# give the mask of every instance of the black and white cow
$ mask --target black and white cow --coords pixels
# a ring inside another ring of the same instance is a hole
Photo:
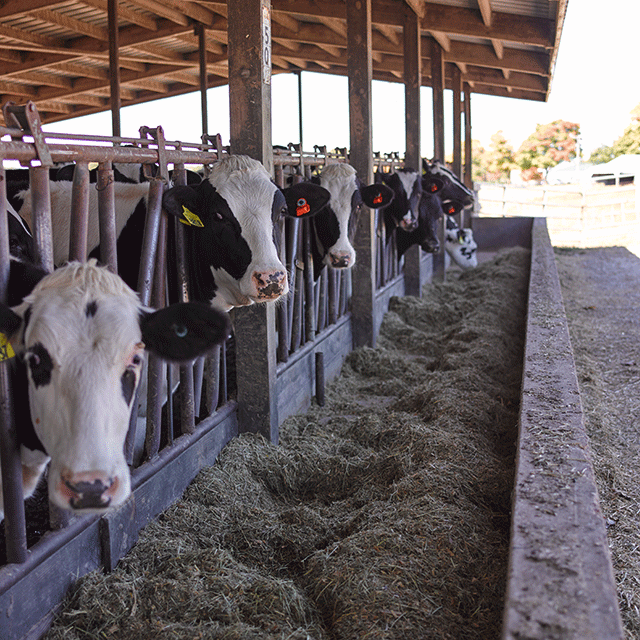
[[[451,217],[447,216],[446,220],[445,243],[445,249],[455,263],[464,269],[474,268],[477,267],[477,243],[474,241],[472,229],[468,228],[461,229]]]
[[[193,299],[207,301],[224,310],[237,306],[276,299],[289,291],[286,270],[278,257],[274,237],[274,224],[281,214],[301,218],[316,214],[329,201],[329,192],[317,185],[302,183],[283,190],[278,189],[261,163],[246,156],[238,155],[224,158],[215,164],[210,175],[200,183],[169,188],[164,194],[163,205],[166,211],[184,222],[191,276],[190,287]],[[136,286],[140,253],[146,216],[149,183],[127,183],[116,181],[114,185],[118,267],[123,278],[132,288]],[[69,217],[72,183],[68,181],[50,182],[54,259],[54,264],[61,265],[69,258]],[[97,191],[90,188],[89,217],[87,245],[94,256],[99,242]],[[22,204],[18,212],[30,225],[31,221],[31,193],[28,189],[19,194]]]
[[[440,197],[442,201],[452,200],[460,204],[464,207],[474,204],[474,192],[464,185],[457,175],[446,167],[443,163],[438,160],[428,161],[424,158],[422,162],[423,176],[423,180],[437,179],[441,181],[443,186],[440,190]]]
[[[135,292],[118,276],[91,260],[87,263],[73,262],[43,277],[18,306],[0,305],[0,328],[17,354],[13,388],[18,435],[21,446],[25,498],[32,494],[49,458],[48,486],[50,501],[64,509],[98,512],[122,503],[130,495],[130,475],[123,451],[133,401],[146,349],[170,361],[187,361],[202,355],[229,336],[229,316],[205,303],[176,304],[157,311],[142,306]]]
[[[387,242],[396,228],[411,232],[418,226],[419,204],[422,193],[422,183],[420,175],[416,170],[409,168],[402,168],[393,173],[375,173],[376,181],[385,184],[393,190],[393,199],[389,205],[383,209],[383,216]]]
[[[439,221],[445,213],[449,215],[454,215],[463,209],[463,204],[449,199],[443,203],[441,195],[445,183],[439,178],[422,178],[423,193],[420,202],[417,228],[409,232],[401,228],[396,229],[396,239],[398,259],[413,245],[418,245],[427,253],[437,253],[440,249],[437,226]]]
[[[325,207],[311,220],[312,238],[311,250],[314,267],[314,277],[318,278],[325,265],[335,269],[347,269],[354,266],[356,259],[356,253],[351,243],[353,239],[358,215],[363,204],[370,208],[377,209],[388,205],[393,198],[393,191],[383,183],[363,185],[356,176],[356,171],[351,165],[344,163],[333,163],[325,166],[318,177],[313,179],[330,193],[329,204]]]
[[[195,299],[204,300],[225,311],[234,307],[275,300],[288,293],[288,279],[286,269],[278,257],[277,246],[276,221],[282,216],[302,218],[316,215],[329,202],[330,194],[324,187],[307,182],[302,182],[282,190],[277,187],[261,163],[247,156],[232,155],[214,164],[210,175],[198,185],[176,186],[166,191],[163,200],[164,209],[184,223],[192,295]]]

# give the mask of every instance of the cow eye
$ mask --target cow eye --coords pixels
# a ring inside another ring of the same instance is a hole
[[[132,364],[136,366],[140,365],[142,362],[142,357],[138,354],[137,354],[133,356],[132,360]]]
[[[33,346],[29,351],[26,359],[30,370],[32,379],[36,387],[42,386],[48,384],[51,379],[51,373],[53,369],[53,362],[49,353],[43,345],[39,343]]]

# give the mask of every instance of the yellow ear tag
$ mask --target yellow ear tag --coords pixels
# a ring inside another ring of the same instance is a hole
[[[11,359],[15,357],[15,353],[10,343],[7,338],[4,334],[0,333],[0,362],[5,361]]]
[[[185,219],[179,218],[180,222],[189,226],[204,227],[204,225],[199,217],[188,209],[183,205],[183,215]]]

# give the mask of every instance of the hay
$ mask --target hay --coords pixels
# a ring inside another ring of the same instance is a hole
[[[49,640],[116,637],[120,640],[218,638],[315,640],[381,638],[485,639],[499,637],[505,584],[513,464],[521,372],[529,251],[514,248],[472,271],[451,273],[445,283],[426,285],[424,299],[394,299],[383,323],[378,347],[355,350],[346,360],[341,377],[327,388],[326,405],[285,421],[278,448],[253,435],[244,435],[228,444],[213,467],[203,470],[178,502],[141,533],[140,541],[110,576],[93,573],[79,581],[49,633]]]

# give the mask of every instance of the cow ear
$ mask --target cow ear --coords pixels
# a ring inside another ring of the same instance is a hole
[[[444,189],[444,182],[438,178],[431,177],[427,180],[423,181],[423,191],[430,193],[438,193]]]
[[[170,214],[176,217],[181,222],[186,225],[198,228],[204,227],[198,204],[198,193],[192,186],[180,185],[167,189],[163,195],[163,208]]]
[[[307,182],[302,182],[282,190],[286,200],[287,206],[287,211],[286,215],[293,218],[310,217],[318,213],[326,206],[330,199],[330,195],[329,191],[318,185]]]
[[[444,211],[447,215],[455,215],[459,213],[464,207],[464,206],[460,201],[456,200],[449,200],[445,202],[444,201],[442,206]]]
[[[206,353],[229,337],[231,327],[229,317],[226,313],[216,309],[204,302],[191,302],[171,305],[157,311],[143,314],[140,321],[143,342],[148,350],[164,359],[176,362],[188,361]]]
[[[22,323],[22,317],[7,305],[0,303],[0,334],[2,334],[9,339],[16,334]]]
[[[362,199],[365,205],[371,208],[377,209],[386,206],[393,200],[394,194],[393,190],[383,184],[375,184],[361,187],[360,191]]]

